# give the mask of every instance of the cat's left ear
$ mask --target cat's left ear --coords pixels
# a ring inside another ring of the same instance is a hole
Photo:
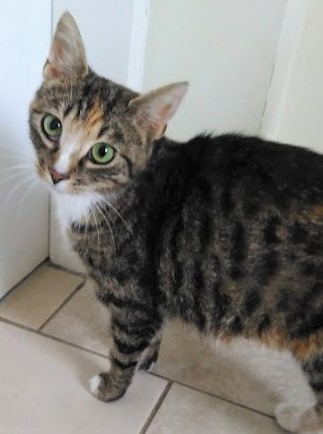
[[[51,80],[55,79],[62,80],[74,77],[85,77],[88,73],[88,67],[86,58],[84,45],[79,30],[75,21],[71,14],[65,12],[60,19],[56,28],[47,62],[44,67],[43,74],[44,80]]]
[[[187,92],[189,86],[188,82],[179,82],[158,89],[136,98],[130,101],[129,106],[130,111],[133,118],[138,125],[147,132],[151,140],[156,140],[162,136],[166,129],[168,121],[172,118]]]

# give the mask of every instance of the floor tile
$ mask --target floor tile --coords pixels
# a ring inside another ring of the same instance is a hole
[[[199,335],[178,321],[170,325],[163,337],[163,342],[158,362],[152,371],[177,381],[269,414],[273,414],[275,407],[281,402],[299,403],[305,406],[311,405],[314,398],[299,367],[289,354],[270,350],[253,342],[238,340],[228,344],[203,340]]]
[[[176,384],[173,385],[147,431],[147,434],[180,434],[178,433],[193,434],[199,433],[208,434],[282,434],[287,432],[280,429],[274,420],[270,418],[250,411],[185,387]]]
[[[47,265],[43,265],[34,272],[25,280],[19,285],[0,302],[0,317],[4,318],[35,329],[39,328],[59,306],[75,289],[83,280],[80,276],[74,275]]]
[[[62,308],[44,328],[43,332],[102,354],[108,355],[111,344],[109,321],[109,314],[108,309],[101,304],[95,297],[93,289],[87,282],[84,287],[80,289],[72,299]]]
[[[0,346],[1,350],[0,365],[0,434],[90,434],[138,434],[166,385],[165,381],[147,374],[137,374],[133,383],[126,394],[121,400],[106,404],[94,399],[89,392],[88,379],[107,367],[108,361],[105,359],[31,332],[26,331],[0,321]]]
[[[204,340],[196,333],[178,321],[173,321],[165,330],[159,359],[153,370],[156,373],[179,382],[228,399],[269,414],[273,414],[276,405],[281,402],[302,403],[308,406],[313,400],[313,396],[299,368],[288,354],[269,350],[254,343],[238,340],[230,344],[222,344],[212,345]],[[111,343],[111,338],[109,334],[108,317],[106,309],[95,299],[93,291],[90,287],[83,287],[46,326],[44,332],[103,354],[108,354]]]

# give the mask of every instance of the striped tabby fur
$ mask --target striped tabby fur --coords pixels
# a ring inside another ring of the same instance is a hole
[[[195,325],[202,334],[211,334],[228,340],[240,336],[291,352],[302,367],[317,398],[317,405],[305,412],[293,429],[303,433],[310,428],[323,429],[323,157],[305,149],[268,142],[257,138],[227,135],[217,137],[199,136],[186,143],[177,143],[164,137],[165,125],[175,111],[186,91],[187,85],[183,83],[168,86],[140,97],[136,93],[98,76],[87,66],[82,41],[75,23],[68,13],[59,22],[49,57],[44,69],[44,80],[31,105],[30,114],[31,137],[38,155],[37,171],[58,194],[63,194],[71,213],[65,224],[74,249],[86,265],[90,277],[96,282],[98,298],[112,309],[113,347],[111,351],[111,370],[97,378],[92,391],[100,400],[111,401],[125,394],[137,367],[147,369],[157,359],[162,330],[166,321],[175,316]],[[99,165],[89,161],[88,153],[95,142],[106,142],[115,149],[115,157],[109,164]],[[58,141],[50,141],[41,128],[42,118],[49,113],[57,117],[64,128]],[[285,409],[277,415],[279,422],[287,428],[292,426]],[[54,185],[52,179],[60,173],[63,178]]]

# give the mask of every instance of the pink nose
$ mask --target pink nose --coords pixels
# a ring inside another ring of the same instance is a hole
[[[51,169],[50,172],[51,177],[54,184],[56,184],[61,181],[69,179],[69,175],[66,175],[59,172],[53,169]]]

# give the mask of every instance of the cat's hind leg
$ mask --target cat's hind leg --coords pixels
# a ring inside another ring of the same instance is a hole
[[[300,363],[305,374],[309,384],[314,393],[317,400],[317,403],[306,409],[295,406],[291,406],[287,404],[282,404],[278,406],[275,413],[278,423],[284,428],[292,432],[301,434],[314,433],[319,433],[323,434],[323,352],[316,354],[309,359]]]
[[[142,370],[147,371],[156,363],[159,355],[160,346],[161,342],[161,332],[155,336],[148,347],[144,352],[142,356],[138,366],[138,370]]]

